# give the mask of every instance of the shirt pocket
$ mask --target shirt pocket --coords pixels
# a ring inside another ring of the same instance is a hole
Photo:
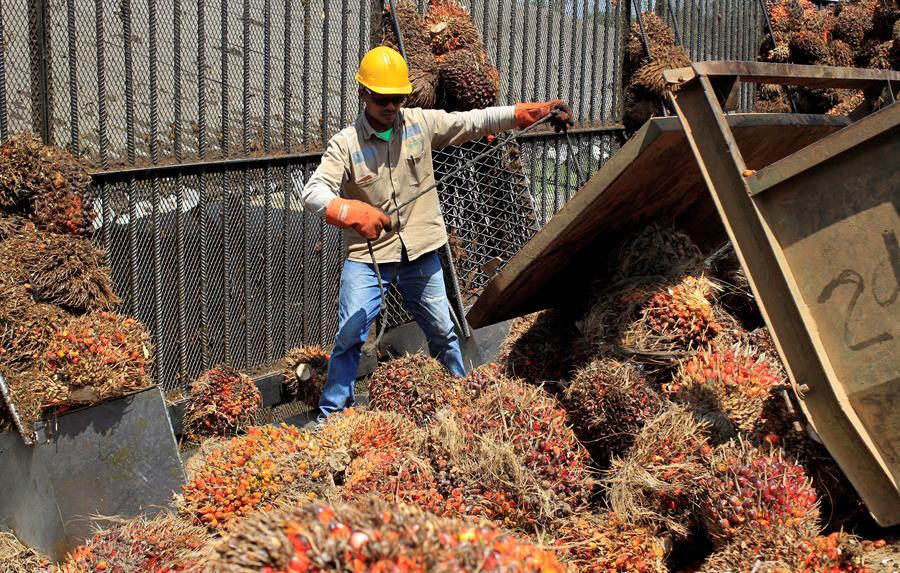
[[[406,164],[409,176],[408,179],[410,185],[414,186],[418,186],[423,183],[431,177],[433,173],[433,168],[428,151],[424,143],[424,139],[419,136],[419,143],[410,142],[405,145],[406,157]]]
[[[390,193],[385,191],[383,188],[387,178],[377,171],[370,170],[365,164],[355,164],[353,170],[351,198],[357,198],[374,205],[380,205],[387,201]]]

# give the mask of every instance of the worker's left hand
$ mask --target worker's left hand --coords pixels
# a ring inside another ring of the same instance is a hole
[[[544,102],[530,103],[520,103],[515,106],[515,118],[518,126],[521,130],[529,126],[543,118],[549,114],[554,113],[548,121],[554,127],[557,132],[566,130],[570,127],[574,125],[574,115],[570,107],[566,101],[561,99]]]

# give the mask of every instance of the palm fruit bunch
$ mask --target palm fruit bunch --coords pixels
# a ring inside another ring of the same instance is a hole
[[[329,474],[324,466],[324,457],[318,443],[310,433],[286,425],[250,427],[245,435],[233,438],[212,451],[189,478],[178,501],[179,511],[194,521],[213,530],[228,529],[249,513],[258,510],[269,510],[276,506],[313,500],[327,494]]]
[[[532,532],[537,520],[536,511],[540,510],[534,500],[540,498],[543,492],[542,486],[533,472],[522,469],[520,459],[512,445],[495,436],[477,435],[470,424],[475,415],[469,407],[460,414],[450,410],[442,410],[428,428],[427,456],[431,463],[437,487],[444,499],[444,504],[438,513],[443,516],[479,521],[485,520],[505,529]]]
[[[652,420],[647,422],[623,457],[614,457],[601,482],[607,492],[610,508],[627,523],[668,530],[677,537],[686,537],[697,522],[695,514],[701,493],[701,479],[708,474],[708,458],[712,451],[707,441],[705,424],[696,420],[688,410],[678,405],[672,405]]]
[[[467,49],[477,53],[483,52],[484,48],[480,34],[472,19],[471,15],[467,9],[455,0],[433,0],[425,18],[431,37],[431,47],[433,54],[442,55],[454,50]]]
[[[809,30],[801,30],[791,34],[788,44],[792,61],[799,64],[818,64],[824,62],[828,55],[828,47],[825,38],[813,31]]]
[[[582,512],[556,524],[552,542],[547,545],[557,548],[560,560],[581,573],[605,573],[624,572],[647,573],[664,573],[668,571],[664,560],[665,552],[662,540],[654,536],[653,532],[639,526],[627,525],[613,512],[606,511],[601,513]]]
[[[881,0],[875,7],[872,16],[872,32],[874,36],[881,40],[890,40],[894,31],[896,23],[900,18],[900,7],[895,0]]]
[[[554,513],[568,514],[585,504],[591,494],[594,484],[587,466],[589,455],[568,425],[565,411],[560,408],[556,400],[542,389],[533,387],[512,379],[502,379],[481,393],[472,406],[471,416],[462,417],[476,435],[500,445],[509,445],[524,467],[533,473],[545,491],[554,497],[552,501]]]
[[[450,375],[438,361],[421,353],[417,353],[382,363],[372,374],[368,381],[369,397],[371,408],[378,410],[397,412],[410,418],[420,425],[427,423],[438,409],[451,406],[465,398],[459,381]]]
[[[498,351],[498,360],[507,375],[519,378],[531,383],[541,383],[560,380],[566,378],[572,366],[572,351],[571,346],[577,335],[577,330],[572,323],[556,310],[546,310],[527,315],[514,320]]]
[[[848,44],[840,40],[831,40],[828,44],[829,53],[826,62],[828,66],[843,67],[853,67],[854,61],[854,49]],[[849,90],[835,90],[842,95],[842,98],[847,96]]]
[[[141,323],[132,318],[104,311],[74,317],[54,333],[54,337],[47,346],[40,362],[42,376],[38,383],[45,407],[86,404],[117,397],[149,387],[153,384],[148,371],[152,361],[152,347],[149,334]]]
[[[490,107],[496,103],[499,91],[496,69],[483,57],[470,49],[458,49],[446,53],[437,57],[439,76],[443,92],[442,106],[449,111],[463,111]]]
[[[664,107],[670,111],[666,96],[671,88],[664,80],[662,73],[665,69],[684,67],[690,65],[691,59],[685,50],[676,44],[674,36],[665,21],[653,12],[644,12],[642,17],[647,43],[646,49],[640,27],[637,21],[632,24],[631,31],[626,41],[625,75],[626,89],[624,120],[628,131],[635,131],[653,115],[657,115]]]
[[[283,372],[284,386],[292,398],[303,402],[314,409],[318,407],[322,391],[326,382],[328,366],[330,358],[329,354],[317,345],[303,345],[290,350],[283,360]]]
[[[724,571],[739,573],[793,573],[799,571],[811,573],[876,573],[880,571],[892,571],[896,569],[881,567],[876,556],[877,548],[885,545],[884,540],[874,542],[862,540],[843,532],[835,532],[828,535],[811,538],[786,534],[765,534],[757,533],[733,540],[713,553],[704,563],[698,573],[718,573]]]
[[[433,513],[439,514],[445,502],[438,490],[434,475],[428,463],[409,451],[392,448],[383,450],[371,450],[353,460],[347,468],[341,492],[342,499],[350,501],[368,495],[376,495],[390,502],[412,505]]]
[[[225,573],[246,573],[264,571],[275,573],[307,573],[332,571],[417,572],[498,573],[508,571],[543,573],[561,573],[565,570],[553,554],[493,528],[474,526],[460,521],[436,517],[411,506],[389,504],[379,499],[369,499],[351,504],[311,504],[288,511],[262,514],[240,525],[217,546],[211,564],[213,570]]]
[[[398,449],[406,451],[418,451],[425,440],[424,430],[418,427],[410,418],[397,412],[370,410],[363,408],[349,408],[328,416],[317,432],[321,449],[331,452],[346,452],[351,459],[374,452],[390,449]]]
[[[704,277],[687,276],[671,287],[657,290],[643,306],[641,321],[645,324],[638,327],[632,334],[632,340],[637,345],[627,344],[633,347],[648,347],[647,341],[639,340],[645,336],[651,340],[650,345],[671,347],[692,348],[700,347],[712,341],[722,328],[716,319],[709,299],[714,290],[712,283]]]
[[[615,259],[610,263],[616,268],[615,277],[619,280],[641,277],[666,277],[679,276],[697,271],[704,260],[700,250],[689,236],[673,227],[656,224],[652,224],[625,238],[615,250]]]
[[[63,149],[43,145],[40,140],[31,136],[17,136],[9,139],[0,146],[0,209],[9,212],[17,212],[29,217],[38,229],[59,233],[82,234],[90,232],[94,213],[90,207],[91,199],[89,193],[90,177],[82,166],[73,156]]]
[[[810,478],[822,504],[823,514],[830,515],[836,521],[842,518],[857,515],[864,511],[864,505],[855,490],[833,458],[822,444],[812,439],[806,429],[806,421],[792,397],[794,391],[786,384],[772,388],[763,405],[761,414],[754,431],[754,441],[762,447],[777,446],[783,450],[789,459],[802,466]]]
[[[857,49],[861,46],[866,35],[870,33],[872,29],[872,14],[861,4],[847,2],[841,4],[832,31],[832,36],[834,40],[844,42],[853,49]]]
[[[121,302],[113,290],[109,267],[105,264],[105,251],[90,240],[69,235],[51,234],[32,235],[24,238],[12,238],[0,243],[0,256],[13,260],[20,265],[35,300],[56,305],[77,313],[106,310],[112,310]]]
[[[662,18],[654,12],[642,12],[641,16],[647,40],[651,53],[655,53],[657,48],[675,45],[675,38],[673,32]],[[630,33],[626,40],[625,51],[627,66],[633,69],[637,69],[647,56],[640,30],[639,24],[636,20],[632,22]]]
[[[405,105],[411,107],[432,108],[436,105],[438,79],[437,62],[431,48],[431,37],[426,22],[419,13],[416,2],[409,0],[402,0],[394,5],[394,13],[397,18],[403,38],[404,49],[408,60],[409,77],[413,90],[406,100]],[[382,43],[399,51],[399,46],[394,29],[390,9],[387,5],[382,17]]]
[[[241,433],[256,422],[262,403],[262,397],[255,383],[247,376],[221,364],[209,370],[191,383],[184,419],[185,435],[192,441],[202,436],[232,436]]]
[[[606,465],[612,454],[626,450],[635,436],[648,419],[655,417],[663,407],[663,400],[650,385],[638,366],[633,363],[621,362],[611,358],[600,358],[579,369],[567,386],[561,401],[567,413],[575,434],[586,446],[596,464],[602,467]]]
[[[818,530],[819,511],[816,492],[802,467],[786,459],[778,448],[767,452],[741,442],[733,441],[717,449],[712,458],[708,475],[700,479],[704,494],[701,515],[709,535],[716,543],[723,544],[752,530],[772,530],[776,536],[786,531],[803,536],[814,535]]]
[[[207,558],[206,546],[209,538],[204,530],[164,511],[150,520],[138,517],[99,531],[89,540],[75,549],[64,563],[59,566],[58,573],[92,573],[96,571],[133,572],[199,573],[203,568]]]
[[[71,315],[55,305],[36,303],[31,295],[32,286],[10,259],[4,259],[0,264],[0,366],[14,370],[31,366],[39,359],[54,336],[56,330],[71,319]]]
[[[726,349],[712,348],[702,350],[692,356],[681,360],[674,378],[664,388],[673,399],[686,405],[703,418],[707,412],[723,412],[733,424],[735,428],[747,434],[752,433],[762,414],[764,403],[773,387],[784,385],[785,379],[780,369],[768,355],[751,347],[738,344]]]

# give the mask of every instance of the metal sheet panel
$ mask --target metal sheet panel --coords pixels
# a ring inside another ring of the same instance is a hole
[[[47,442],[31,447],[24,444],[18,435],[13,433],[0,434],[0,486],[4,490],[0,500],[0,524],[10,529],[26,544],[59,559],[91,534],[90,516],[97,514],[127,516],[155,513],[170,502],[172,494],[184,483],[185,477],[163,397],[158,387],[60,416],[53,434]]]

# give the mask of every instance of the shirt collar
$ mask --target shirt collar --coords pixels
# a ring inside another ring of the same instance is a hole
[[[359,114],[357,118],[357,125],[362,132],[366,140],[376,137],[377,132],[373,126],[370,123],[363,110]],[[402,108],[395,117],[393,128],[397,129],[402,120]]]

